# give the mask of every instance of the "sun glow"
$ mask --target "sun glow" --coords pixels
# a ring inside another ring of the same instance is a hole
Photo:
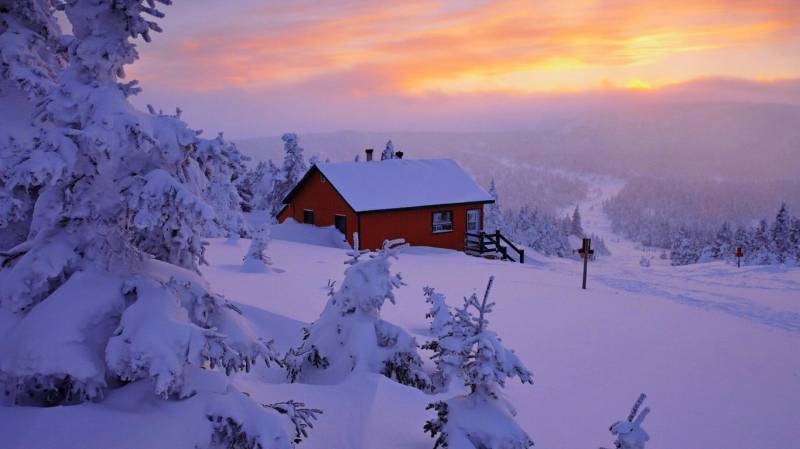
[[[653,90],[653,85],[647,82],[637,78],[634,78],[625,83],[625,87],[629,89],[638,90]]]

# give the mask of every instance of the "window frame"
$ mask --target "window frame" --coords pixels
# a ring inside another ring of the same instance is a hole
[[[436,234],[452,232],[454,231],[454,217],[452,209],[447,210],[440,210],[431,212],[431,217],[432,233]],[[441,222],[437,225],[436,218],[437,214],[449,214],[449,222]],[[449,228],[445,227],[449,224]]]
[[[315,217],[314,210],[312,209],[303,209],[303,224],[310,224],[315,225]],[[311,220],[309,221],[306,220],[307,214],[311,214],[310,215]]]
[[[466,210],[465,216],[466,220],[466,232],[472,232],[477,233],[483,230],[483,224],[482,209],[478,208],[472,208]],[[474,230],[470,230],[470,212],[477,212],[478,220],[477,224],[478,228]]]

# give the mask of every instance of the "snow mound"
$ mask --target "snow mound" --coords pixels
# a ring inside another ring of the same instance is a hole
[[[325,227],[318,227],[313,225],[298,223],[294,220],[290,218],[279,224],[272,225],[270,229],[271,239],[283,240],[321,246],[345,249],[350,249],[349,245],[345,239],[344,235],[333,226]]]

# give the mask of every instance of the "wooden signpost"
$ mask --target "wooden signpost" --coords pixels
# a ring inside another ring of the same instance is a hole
[[[741,247],[737,247],[735,255],[737,259],[737,267],[741,268],[740,267],[741,259],[743,256],[743,252]]]
[[[582,256],[583,260],[583,274],[582,289],[586,289],[587,281],[587,277],[588,261],[590,257],[594,254],[594,250],[591,247],[591,238],[583,238],[582,248],[578,249],[578,253]]]

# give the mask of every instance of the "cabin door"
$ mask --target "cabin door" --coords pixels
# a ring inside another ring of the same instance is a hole
[[[336,229],[340,231],[343,235],[347,236],[347,220],[345,215],[337,215],[339,214],[335,215],[335,225]]]
[[[481,209],[467,209],[467,232],[474,233],[481,231],[482,230]]]

